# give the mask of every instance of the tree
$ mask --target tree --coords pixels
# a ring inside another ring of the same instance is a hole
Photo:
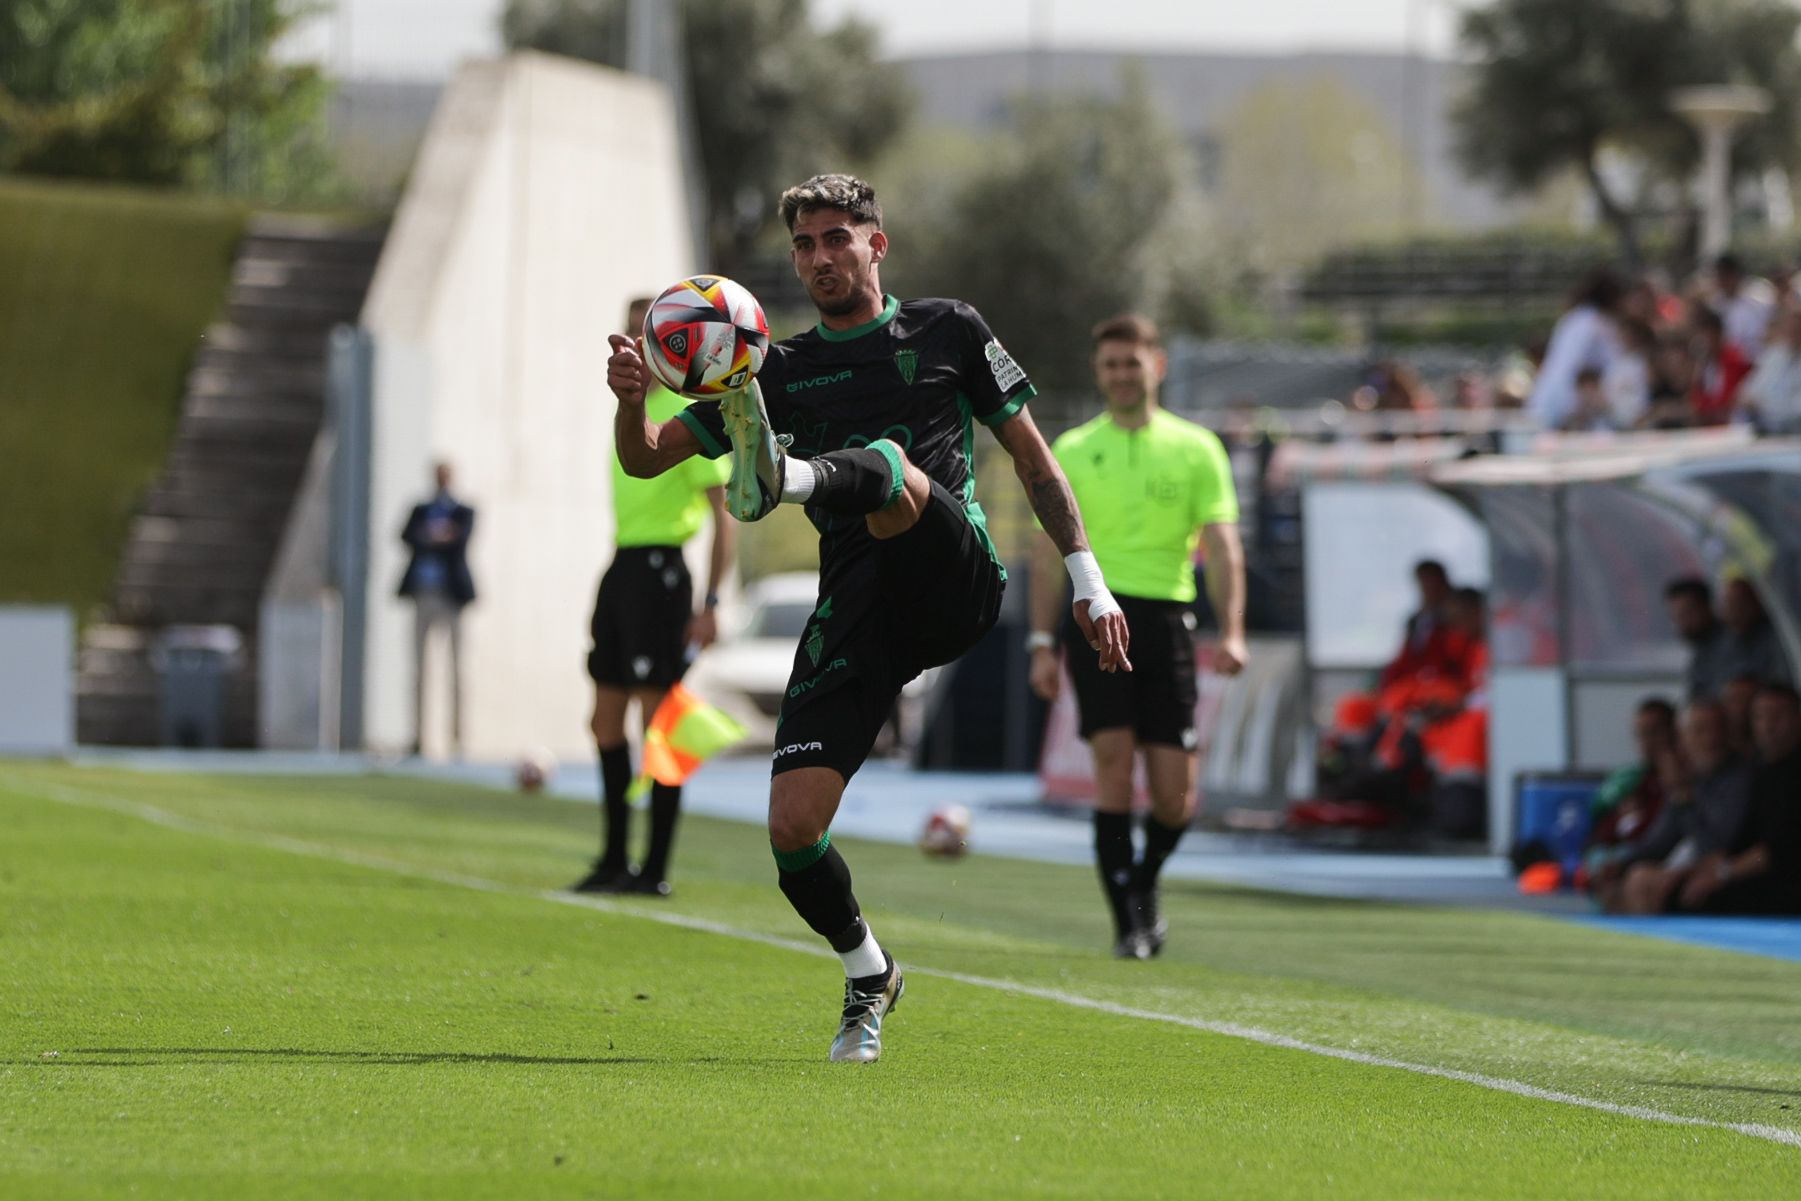
[[[876,60],[877,39],[873,27],[853,20],[823,31],[812,24],[807,0],[679,0],[690,107],[703,172],[710,269],[728,273],[740,268],[775,218],[775,200],[782,189],[811,175],[873,156],[904,126],[910,99],[901,72]],[[501,23],[507,45],[564,54],[615,67],[625,66],[625,3],[621,0],[508,0]]]
[[[1643,260],[1633,203],[1617,193],[1600,170],[1603,150],[1618,148],[1636,155],[1654,179],[1687,180],[1699,151],[1694,136],[1669,105],[1670,91],[1684,85],[1749,82],[1770,89],[1776,107],[1738,142],[1734,165],[1743,171],[1797,162],[1796,128],[1801,115],[1801,53],[1795,46],[1801,15],[1784,0],[1498,0],[1488,7],[1466,11],[1459,34],[1464,48],[1477,60],[1470,89],[1454,111],[1459,156],[1470,171],[1516,192],[1533,190],[1567,170],[1580,173],[1630,264]]]
[[[1161,116],[1140,76],[1129,74],[1118,98],[1027,100],[1016,108],[1010,129],[999,134],[983,161],[938,211],[890,211],[895,252],[884,267],[884,280],[902,281],[907,293],[959,295],[980,309],[1015,356],[1048,387],[1081,387],[1089,382],[1087,330],[1094,321],[1123,310],[1137,310],[1186,329],[1204,325],[1210,278],[1208,221],[1198,198],[1198,177],[1187,147]]]
[[[1222,243],[1260,269],[1299,267],[1335,244],[1394,233],[1404,225],[1409,198],[1420,186],[1419,174],[1385,118],[1364,100],[1330,79],[1300,83],[1272,82],[1249,91],[1216,127],[1221,167],[1217,202],[1223,228]]]
[[[0,170],[157,184],[211,185],[227,191],[283,196],[309,192],[326,172],[314,136],[326,89],[316,67],[275,63],[272,49],[306,11],[291,0],[0,0],[0,125]]]

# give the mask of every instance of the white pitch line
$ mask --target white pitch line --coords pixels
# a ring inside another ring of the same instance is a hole
[[[1801,1149],[1801,1132],[1768,1124],[1724,1122],[1591,1098],[1490,1075],[1418,1063],[1314,1043],[1257,1027],[1148,1010],[1052,989],[907,963],[907,971],[1009,994],[1029,997],[1122,1017],[1159,1022],[1262,1045],[1458,1082],[1512,1095],[1658,1123],[1722,1130]],[[53,802],[117,813],[177,831],[390,873],[487,893],[539,899],[698,931],[818,957],[836,958],[827,948],[686,915],[654,912],[576,894],[518,887],[479,877],[442,871],[279,835],[255,833],[187,818],[145,803],[53,785],[4,780],[7,787]]]

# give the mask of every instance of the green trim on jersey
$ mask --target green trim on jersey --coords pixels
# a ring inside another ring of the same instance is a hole
[[[615,454],[612,471],[616,546],[682,546],[701,530],[711,510],[705,495],[708,489],[723,485],[729,473],[729,462],[695,456],[650,479],[629,476]],[[646,415],[656,423],[683,415],[685,400],[660,386],[652,388],[646,398]]]
[[[728,448],[715,439],[697,416],[685,408],[675,415],[695,436],[702,448],[702,452],[708,459],[716,459],[728,454]]]
[[[968,465],[968,472],[959,499],[986,552],[997,568],[1002,581],[1008,580],[1007,572],[989,533],[985,512],[975,498],[976,479],[975,438],[975,424],[972,401],[961,390],[955,395],[963,433],[963,456]]]
[[[869,321],[847,330],[839,331],[830,329],[821,322],[816,325],[816,332],[825,340],[831,342],[842,342],[852,340],[872,332],[893,320],[899,309],[900,301],[894,295],[886,295],[884,308],[878,316]]]
[[[1111,592],[1145,599],[1189,603],[1197,597],[1192,562],[1203,525],[1238,521],[1239,512],[1230,462],[1222,443],[1211,431],[1157,408],[1144,427],[1126,431],[1104,413],[1058,438],[1052,448],[1076,498],[1089,541]]]
[[[1010,400],[1005,407],[985,416],[981,419],[984,425],[994,428],[1012,417],[1030,400],[1036,396],[1035,385],[1028,384],[1020,393]]]

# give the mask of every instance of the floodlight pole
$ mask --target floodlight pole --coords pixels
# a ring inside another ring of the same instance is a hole
[[[1708,263],[1728,249],[1731,239],[1730,151],[1734,134],[1745,121],[1768,112],[1772,103],[1768,91],[1750,85],[1712,85],[1678,89],[1670,93],[1671,107],[1695,129],[1702,143],[1703,155],[1701,171],[1703,220],[1700,243],[1700,258]]]

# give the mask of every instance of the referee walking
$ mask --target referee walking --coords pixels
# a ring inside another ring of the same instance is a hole
[[[572,887],[577,892],[668,894],[667,869],[680,807],[681,787],[653,783],[650,794],[650,829],[647,851],[635,871],[628,862],[630,810],[626,794],[635,776],[626,735],[626,712],[633,702],[639,707],[640,727],[646,726],[669,688],[683,677],[692,652],[715,641],[717,596],[732,558],[735,530],[725,516],[725,488],[730,461],[693,457],[660,477],[628,477],[616,456],[611,456],[617,551],[601,582],[591,622],[592,648],[586,666],[596,688],[591,726],[598,750],[603,794],[602,849],[590,872]],[[708,587],[698,607],[681,547],[699,532],[711,512],[712,530]],[[646,397],[652,420],[668,420],[683,409],[685,400],[657,386]],[[649,297],[631,301],[626,328],[640,330],[651,302]]]
[[[1158,906],[1158,875],[1194,815],[1197,768],[1194,550],[1204,540],[1208,592],[1221,626],[1211,663],[1219,674],[1234,675],[1244,666],[1244,574],[1235,489],[1226,452],[1215,434],[1160,409],[1157,396],[1168,366],[1156,326],[1143,316],[1128,313],[1100,323],[1093,331],[1095,379],[1106,405],[1104,413],[1058,438],[1052,447],[1079,505],[1095,556],[1126,617],[1135,671],[1103,674],[1072,620],[1057,624],[1062,602],[1056,549],[1041,537],[1031,582],[1030,686],[1045,700],[1055,700],[1061,684],[1058,648],[1064,648],[1075,693],[1081,737],[1091,745],[1099,792],[1093,819],[1097,864],[1115,926],[1117,957],[1143,959],[1159,953],[1167,931]],[[1142,755],[1151,798],[1141,852],[1135,855],[1131,825],[1134,765]]]

